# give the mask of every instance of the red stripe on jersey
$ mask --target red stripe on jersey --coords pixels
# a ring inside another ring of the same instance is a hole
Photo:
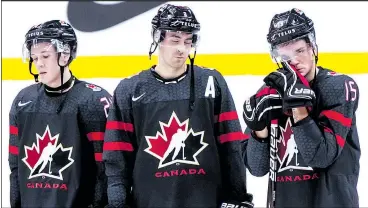
[[[251,134],[244,134],[245,136],[245,140],[249,139],[251,136]]]
[[[257,98],[265,95],[276,94],[278,93],[276,89],[272,89],[268,87],[263,88],[261,91],[258,92],[256,96]]]
[[[91,141],[103,141],[104,139],[104,132],[91,132],[87,134],[88,139]]]
[[[106,129],[113,130],[122,130],[126,131],[133,132],[133,125],[131,123],[127,123],[116,121],[107,121],[106,125]]]
[[[330,110],[325,110],[321,112],[321,115],[323,115],[330,119],[334,120],[340,123],[344,126],[349,127],[351,127],[352,121],[352,119],[344,116],[344,115],[336,111]]]
[[[19,154],[18,147],[10,145],[9,146],[9,153],[13,154],[14,155],[18,155]]]
[[[345,144],[345,139],[339,135],[338,134],[334,134],[332,130],[326,127],[324,127],[324,131],[332,134],[335,135],[336,140],[338,145],[343,148]]]
[[[244,134],[241,132],[233,132],[231,133],[223,134],[219,136],[220,143],[222,143],[234,141],[241,140],[245,140],[249,138],[249,135]]]
[[[335,134],[337,142],[340,147],[344,147],[345,143],[345,139],[339,135]]]
[[[96,153],[94,154],[95,156],[95,161],[102,162],[102,158],[103,154],[101,153]]]
[[[271,124],[273,124],[277,125],[278,123],[278,119],[273,119],[272,121],[271,119]]]
[[[18,135],[18,127],[10,125],[10,131],[9,129],[10,134],[14,135]]]
[[[133,151],[133,147],[130,143],[124,142],[105,142],[103,148],[103,150],[112,151],[120,151],[118,150],[125,151]]]
[[[234,120],[238,119],[238,115],[236,111],[232,111],[230,112],[226,112],[219,114],[218,118],[218,122],[221,122],[230,120]]]

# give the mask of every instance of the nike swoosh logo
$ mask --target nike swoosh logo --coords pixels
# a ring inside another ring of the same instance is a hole
[[[33,101],[30,101],[23,103],[20,101],[19,100],[18,106],[24,106],[32,102]]]
[[[81,2],[77,1],[69,1],[67,8],[67,16],[70,24],[76,29],[83,32],[93,32],[103,30],[109,28],[126,21],[131,19],[156,7],[168,1],[147,1],[143,2],[137,1],[128,1],[117,4],[109,5],[103,4],[99,4],[92,1],[85,1]]]
[[[140,99],[140,98],[146,94],[147,93],[144,93],[138,97],[134,97],[133,95],[132,100],[132,101],[136,101]]]

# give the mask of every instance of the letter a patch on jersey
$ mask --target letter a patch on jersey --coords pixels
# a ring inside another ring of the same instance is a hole
[[[160,168],[171,165],[177,163],[182,163],[196,165],[200,165],[196,157],[199,154],[206,148],[208,144],[203,141],[204,137],[204,131],[194,132],[193,129],[188,130],[189,119],[187,119],[181,123],[175,112],[173,112],[168,122],[166,123],[159,121],[161,132],[157,130],[156,136],[145,136],[148,146],[144,151],[148,153],[156,158],[160,160],[158,168]]]
[[[209,97],[211,95],[212,98],[215,98],[215,88],[214,83],[213,76],[209,76],[205,92],[205,97]]]

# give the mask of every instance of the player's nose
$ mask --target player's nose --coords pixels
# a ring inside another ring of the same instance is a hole
[[[45,64],[45,63],[41,60],[40,59],[35,63],[37,68],[44,68]]]
[[[301,62],[299,60],[298,57],[294,57],[290,60],[290,64],[295,66]]]
[[[180,53],[184,53],[185,49],[185,46],[182,44],[181,44],[177,46],[177,52]]]

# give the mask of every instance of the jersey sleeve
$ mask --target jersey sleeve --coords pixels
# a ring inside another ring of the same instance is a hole
[[[269,161],[270,149],[269,138],[262,139],[266,142],[262,142],[256,139],[255,140],[255,135],[253,134],[251,129],[247,128],[246,127],[244,134],[245,134],[250,138],[242,142],[243,154],[244,162],[250,173],[254,176],[261,177],[265,175],[269,172]]]
[[[236,200],[240,201],[249,200],[246,187],[246,168],[243,162],[241,151],[241,141],[248,139],[248,138],[242,131],[237,112],[232,95],[224,78],[219,72],[215,70],[216,75],[215,78],[216,82],[215,84],[218,89],[219,95],[215,97],[215,133],[218,139],[221,164],[221,169],[224,170],[222,175],[223,179],[225,193],[224,198],[232,200]]]
[[[17,95],[12,104],[11,109],[9,115],[9,145],[8,154],[9,152],[8,160],[11,173],[10,174],[10,203],[12,208],[15,207],[21,207],[21,201],[19,185],[18,174],[18,163],[19,145],[18,130],[17,115],[17,111],[16,106],[19,99],[18,100],[19,95]]]
[[[215,105],[215,121],[217,125],[216,131],[219,143],[223,144],[236,142],[238,145],[240,141],[247,139],[247,136],[243,134],[237,112],[232,95],[224,78],[218,71],[214,71],[216,72],[216,85],[218,89],[219,95],[220,96],[216,96]]]
[[[91,93],[87,102],[87,105],[81,108],[84,109],[81,114],[83,119],[85,134],[90,142],[92,143],[94,152],[94,156],[97,170],[95,182],[94,200],[93,203],[94,207],[104,207],[107,203],[107,192],[106,194],[107,185],[104,165],[102,161],[102,152],[104,141],[104,136],[107,117],[110,105],[111,105],[111,96],[106,90],[102,89],[99,91],[88,91]]]
[[[129,204],[131,187],[132,185],[132,174],[135,157],[135,140],[133,120],[131,104],[131,97],[129,91],[132,86],[128,85],[129,79],[127,80],[122,80],[114,91],[112,105],[109,111],[108,119],[106,124],[105,141],[103,148],[103,159],[105,163],[108,187],[107,188],[109,206],[114,207],[124,207]]]
[[[316,119],[309,116],[298,122],[292,128],[298,148],[303,157],[304,160],[310,167],[325,168],[331,165],[340,155],[345,145],[353,124],[355,123],[355,113],[358,106],[359,96],[359,90],[358,86],[354,80],[346,75],[342,75],[334,77],[328,78],[321,88],[320,91],[322,102],[322,110]]]

